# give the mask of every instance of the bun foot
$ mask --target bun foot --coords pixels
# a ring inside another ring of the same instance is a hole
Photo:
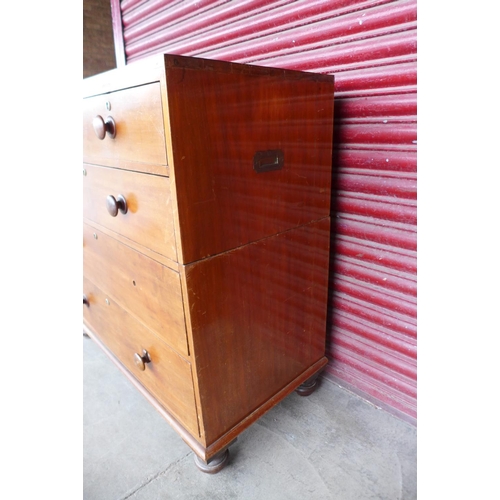
[[[229,450],[227,449],[213,456],[208,462],[204,461],[195,454],[194,459],[195,463],[199,470],[205,473],[213,474],[217,473],[224,468],[227,463],[228,458],[229,454]]]
[[[313,393],[316,389],[318,385],[318,381],[319,373],[317,373],[302,384],[296,389],[296,393],[300,395],[301,396],[308,396]]]

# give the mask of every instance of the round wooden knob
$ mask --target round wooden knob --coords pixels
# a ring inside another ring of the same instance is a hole
[[[147,350],[143,349],[142,352],[142,356],[137,353],[134,353],[134,362],[136,366],[137,366],[139,370],[143,371],[145,370],[145,366],[146,364],[151,362],[151,359],[149,354]]]
[[[109,137],[114,139],[116,136],[116,126],[115,122],[112,117],[108,116],[105,121],[106,131]]]
[[[112,195],[108,195],[106,199],[106,207],[108,212],[111,216],[116,217],[119,210],[122,214],[126,214],[128,210],[127,202],[124,196],[120,194],[116,198]]]
[[[116,138],[116,125],[112,117],[108,116],[105,121],[99,114],[93,120],[93,127],[96,135],[98,139],[103,140],[107,134],[112,138]]]
[[[98,115],[93,120],[93,126],[95,133],[98,138],[98,139],[102,140],[105,138],[106,132],[106,128],[105,123],[102,117]]]
[[[89,306],[90,305],[87,297],[84,293],[83,295],[83,305]]]

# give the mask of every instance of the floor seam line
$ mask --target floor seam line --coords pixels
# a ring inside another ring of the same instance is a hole
[[[163,474],[167,472],[174,466],[181,461],[191,454],[191,452],[188,452],[177,460],[169,465],[167,468],[158,472],[152,477],[147,480],[132,491],[126,493],[124,497],[123,497],[118,500],[126,500],[130,498],[141,489],[149,484]]]

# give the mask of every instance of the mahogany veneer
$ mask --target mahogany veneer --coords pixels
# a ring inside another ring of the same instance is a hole
[[[314,389],[314,379],[327,362],[325,347],[330,229],[330,194],[333,122],[333,77],[329,76],[169,55],[156,55],[142,61],[84,80],[84,177],[84,331],[92,337],[195,451],[201,471],[216,472],[226,464],[228,446],[243,430],[294,390],[306,396]]]

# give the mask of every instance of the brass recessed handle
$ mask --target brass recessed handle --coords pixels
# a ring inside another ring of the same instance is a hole
[[[144,371],[145,369],[145,364],[150,363],[151,359],[149,354],[147,350],[143,349],[142,352],[142,356],[137,353],[134,353],[134,362],[136,366],[137,366],[139,370]]]
[[[113,118],[109,116],[104,120],[99,114],[93,120],[92,124],[96,135],[98,139],[103,140],[106,136],[107,133],[110,138],[116,138],[116,126],[115,122]]]
[[[87,297],[84,293],[83,296],[83,305],[86,305],[88,308],[89,306],[90,305]]]
[[[124,196],[120,194],[116,198],[112,195],[108,195],[106,199],[106,206],[108,213],[115,218],[119,210],[122,214],[126,214],[128,210],[128,206],[126,200]]]

